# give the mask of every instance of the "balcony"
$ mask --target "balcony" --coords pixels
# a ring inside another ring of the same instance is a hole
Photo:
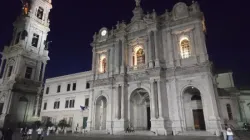
[[[147,65],[145,64],[139,64],[141,65],[137,65],[128,67],[128,72],[132,71],[143,70],[147,68]]]

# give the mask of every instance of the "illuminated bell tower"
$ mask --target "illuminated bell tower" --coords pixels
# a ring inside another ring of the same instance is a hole
[[[43,88],[43,83],[46,64],[49,59],[48,53],[48,44],[47,37],[49,30],[49,15],[51,8],[52,10],[51,0],[22,0],[23,6],[21,15],[17,19],[14,23],[14,27],[13,38],[9,46],[5,46],[4,51],[3,49],[0,70],[0,110],[2,113],[0,119],[0,126],[9,127],[16,127],[21,124],[33,121],[39,114],[39,104],[41,92]]]

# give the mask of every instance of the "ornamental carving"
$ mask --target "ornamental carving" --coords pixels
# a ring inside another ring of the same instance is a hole
[[[139,81],[148,80],[149,78],[148,74],[144,72],[140,72],[142,73],[135,73],[128,76],[128,81],[132,82],[133,81]]]
[[[113,80],[115,79],[111,78],[108,78],[106,79],[99,79],[94,81],[94,87],[102,86],[111,85]]]

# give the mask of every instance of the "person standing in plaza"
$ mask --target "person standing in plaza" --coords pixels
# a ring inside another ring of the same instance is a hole
[[[27,140],[31,140],[32,138],[33,129],[31,127],[28,129],[27,136]]]
[[[229,140],[233,140],[233,133],[231,128],[229,126],[226,131],[228,132],[226,132],[227,134],[227,139]]]
[[[40,127],[36,130],[38,135],[37,138],[37,140],[40,140],[42,133],[43,129]]]

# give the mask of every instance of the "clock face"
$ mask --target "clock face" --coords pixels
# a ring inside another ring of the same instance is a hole
[[[105,36],[107,34],[107,30],[103,30],[101,33],[102,36]]]

